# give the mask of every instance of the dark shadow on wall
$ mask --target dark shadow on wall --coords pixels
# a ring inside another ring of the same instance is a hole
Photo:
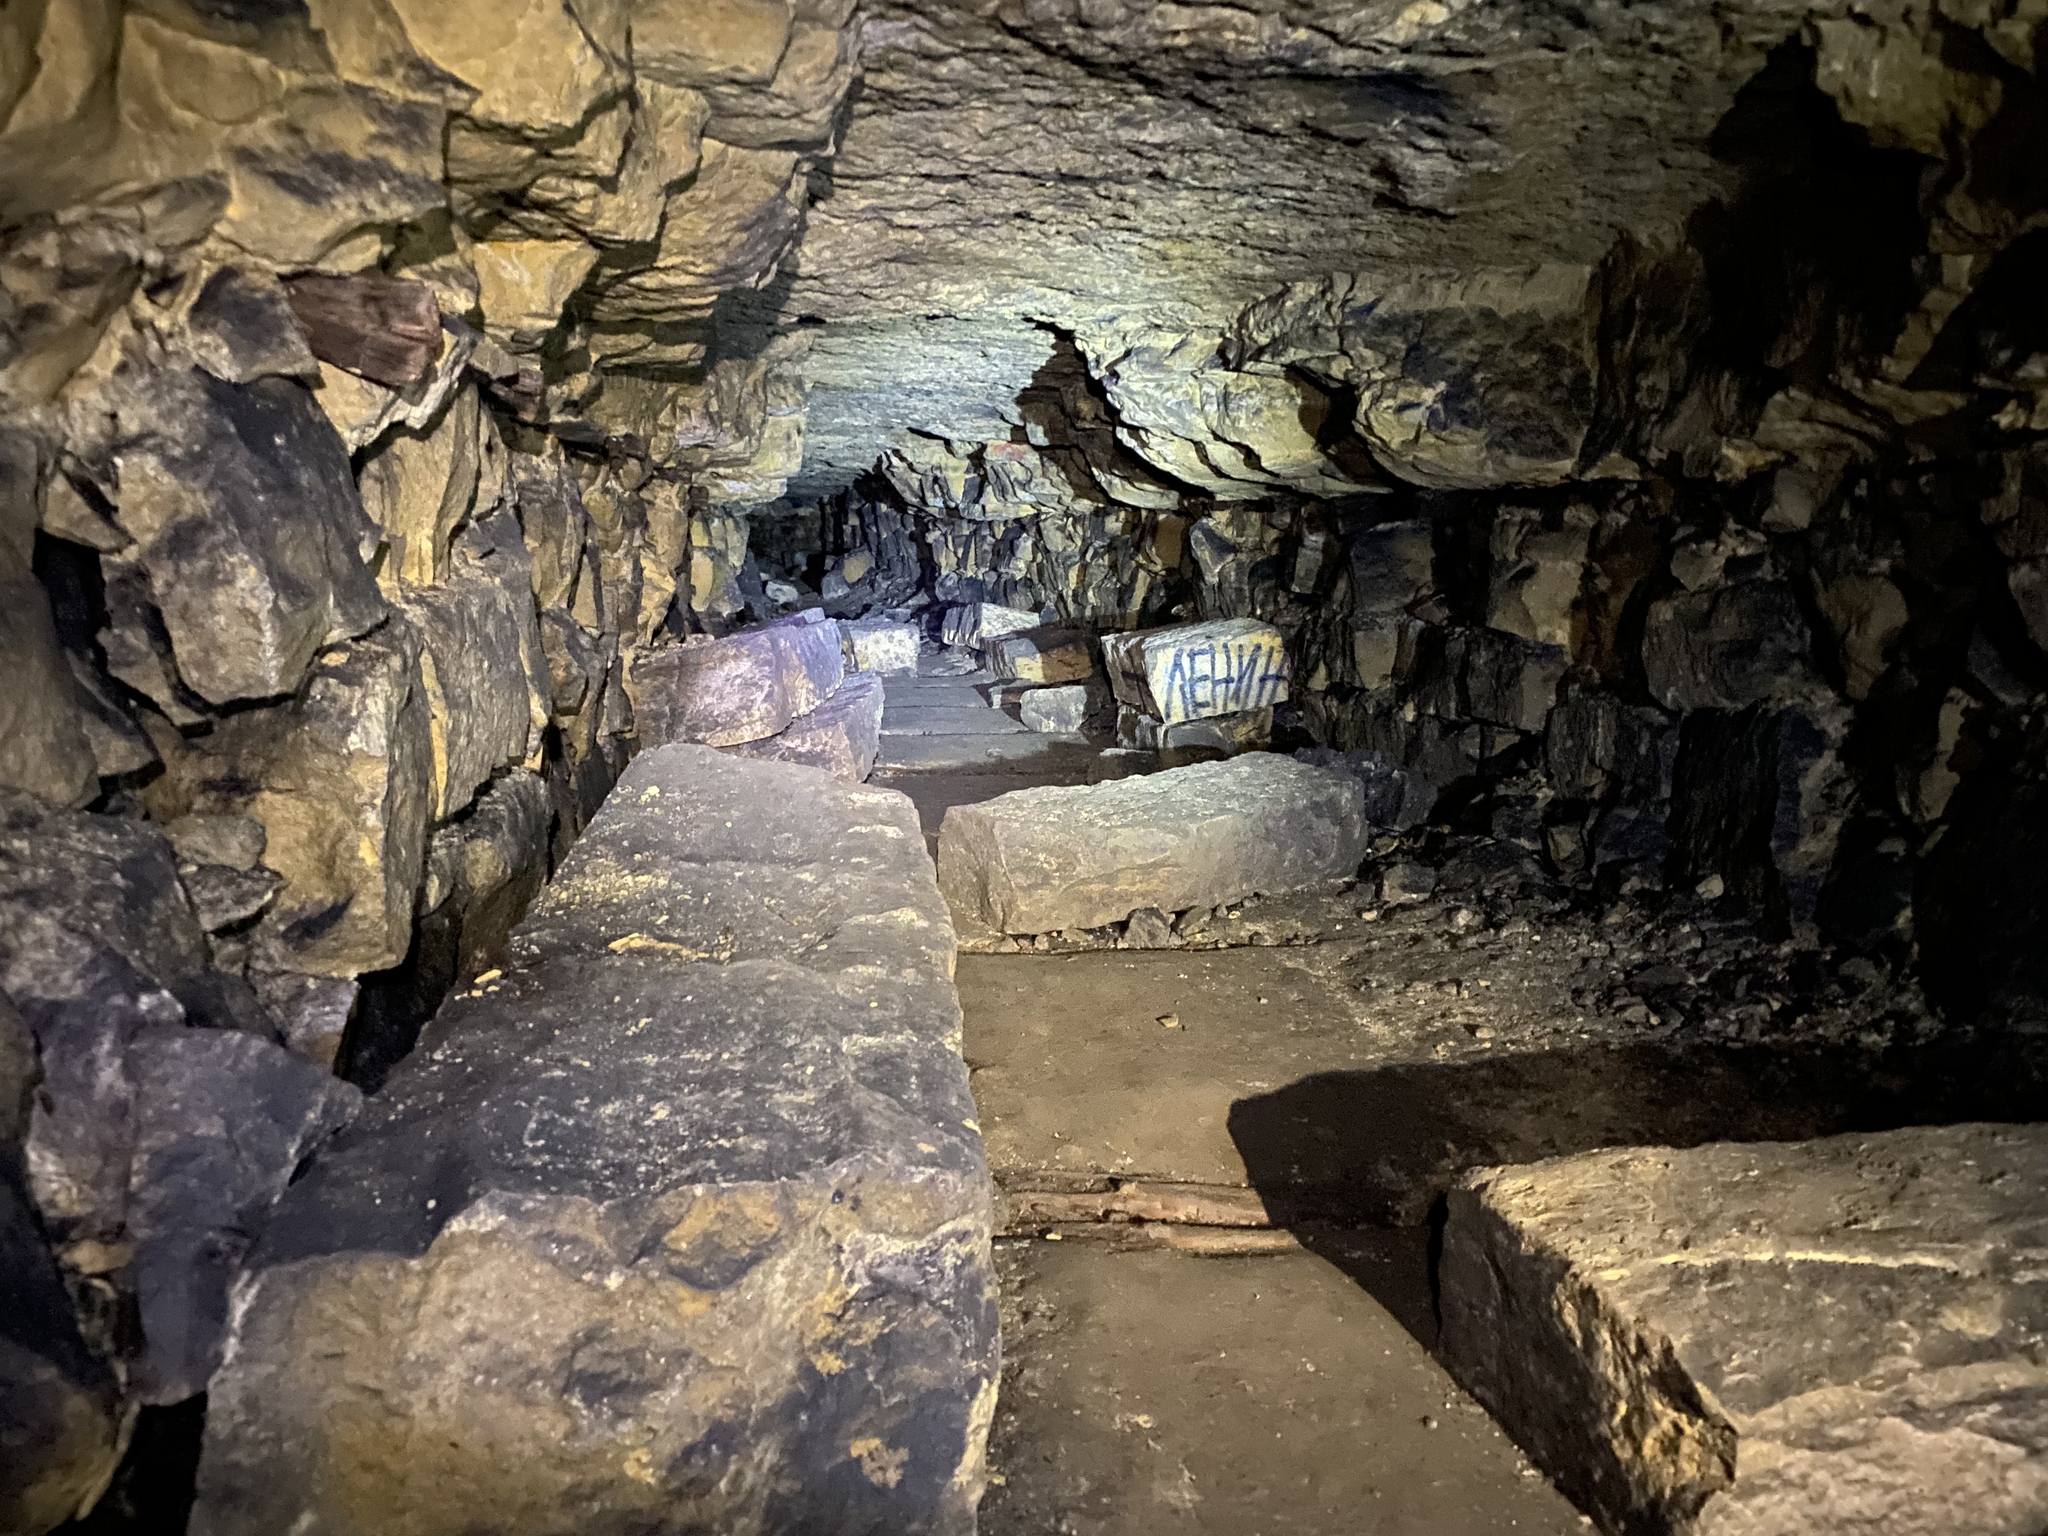
[[[1232,1104],[1228,1126],[1254,1184],[1277,1222],[1371,1293],[1427,1345],[1434,1343],[1432,1321],[1415,1297],[1432,1283],[1433,1250],[1424,1264],[1424,1239],[1446,1190],[1466,1170],[1624,1145],[1694,1146],[1711,1141],[1787,1140],[1972,1120],[2037,1120],[2048,1100],[2048,1038],[2012,1035],[1881,1053],[1857,1049],[1714,1048],[1673,1043],[1493,1056],[1458,1063],[1416,1063],[1367,1071],[1322,1073]],[[1408,1229],[1406,1245],[1366,1229]]]

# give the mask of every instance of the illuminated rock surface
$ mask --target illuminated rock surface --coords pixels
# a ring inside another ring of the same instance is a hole
[[[1197,764],[1153,775],[1089,785],[1018,790],[982,803],[952,806],[941,826],[938,855],[941,887],[956,914],[1001,932],[1031,934],[1119,922],[1141,907],[1170,912],[1221,904],[1255,892],[1277,894],[1355,875],[1368,841],[1357,780],[1271,754],[1255,753],[1223,763]]]
[[[737,755],[792,763],[822,769],[848,784],[864,781],[873,766],[879,749],[885,699],[880,676],[857,672],[830,698],[805,715],[798,716],[778,735],[726,749]]]
[[[996,1365],[989,1184],[960,1050],[952,933],[909,801],[894,793],[839,785],[812,771],[676,745],[643,753],[514,937],[506,969],[450,1003],[359,1124],[292,1187],[253,1259],[229,1365],[214,1379],[194,1531],[212,1536],[300,1529],[384,1535],[527,1530],[972,1532]]]
[[[1289,666],[1282,637],[1271,625],[1248,619],[1233,619],[1112,637],[1103,644],[1104,661],[1117,699],[1168,725],[1265,709],[1287,699]]]
[[[2037,1126],[1957,1125],[1787,1143],[1612,1150],[1472,1173],[1451,1194],[1441,1270],[1444,1350],[1454,1375],[1604,1529],[1678,1536],[1813,1536],[1884,1531],[1889,1536],[1980,1536],[2037,1529],[2048,1516],[2048,1372],[2038,1356],[2048,1297],[2038,1260],[2048,1185],[2048,1132]]]

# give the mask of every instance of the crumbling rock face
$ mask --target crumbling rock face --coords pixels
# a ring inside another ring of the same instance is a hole
[[[709,315],[723,295],[768,281],[798,235],[858,57],[850,8],[676,4],[372,5],[53,5],[0,20],[0,652],[14,685],[0,711],[0,787],[8,796],[0,987],[29,1023],[43,1085],[23,1156],[7,1172],[6,1232],[40,1298],[78,1303],[69,1331],[38,1301],[19,1336],[26,1396],[8,1401],[8,1444],[38,1447],[0,1477],[8,1529],[46,1530],[98,1496],[138,1404],[204,1391],[240,1262],[284,1180],[355,1104],[334,1065],[376,1082],[450,985],[501,960],[506,932],[628,761],[635,725],[623,682],[634,650],[732,624],[761,594],[729,496],[778,494],[802,438],[795,387],[776,362],[712,360]],[[717,506],[692,483],[717,475]]]

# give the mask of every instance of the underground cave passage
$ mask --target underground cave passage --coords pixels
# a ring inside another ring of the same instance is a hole
[[[2042,1536],[2048,1507],[2048,13],[2038,1],[1246,0],[4,0],[0,17],[0,1053],[0,1536],[1565,1536]]]

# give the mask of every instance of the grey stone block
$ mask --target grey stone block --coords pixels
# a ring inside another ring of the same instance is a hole
[[[819,768],[850,784],[865,781],[878,755],[885,694],[880,676],[854,673],[834,695],[811,712],[794,720],[784,731],[773,737],[724,749],[737,755]]]
[[[2048,1298],[2038,1259],[2048,1208],[2048,1127],[1959,1124],[1786,1143],[1608,1150],[1469,1174],[1450,1195],[1442,1265],[1443,1351],[1454,1374],[1605,1532],[1662,1536],[2001,1536],[2048,1526],[2048,1369],[2038,1351]]]
[[[1077,733],[1084,730],[1089,720],[1106,708],[1110,696],[1100,682],[1090,682],[1027,688],[1014,695],[1022,723],[1034,730],[1049,733]]]
[[[947,810],[939,841],[940,885],[956,914],[1006,933],[1034,933],[1104,926],[1147,906],[1169,911],[1222,904],[1254,893],[1277,894],[1355,875],[1368,837],[1361,788],[1354,778],[1270,754],[1257,754],[1097,784],[1026,789]]]
[[[452,1000],[359,1120],[287,1192],[253,1261],[228,1362],[213,1382],[193,1530],[199,1536],[508,1532],[971,1533],[997,1379],[990,1187],[960,1048],[952,929],[908,798],[698,746],[642,752],[514,936],[504,972]]]
[[[633,664],[632,687],[636,727],[643,746],[686,741],[726,747],[772,736],[787,728],[793,719],[816,708],[839,687],[845,672],[837,628],[817,608],[774,621],[766,627],[718,638],[694,637],[683,646],[642,651]]]

